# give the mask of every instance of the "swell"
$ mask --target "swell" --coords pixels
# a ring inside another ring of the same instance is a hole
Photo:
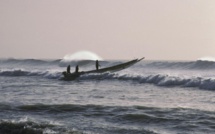
[[[54,65],[58,64],[61,60],[60,59],[54,60],[50,60],[34,59],[0,59],[0,64],[13,65],[13,66],[16,65],[31,65],[35,66],[44,65]]]

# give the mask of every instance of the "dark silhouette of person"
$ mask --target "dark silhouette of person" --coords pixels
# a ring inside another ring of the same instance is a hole
[[[67,69],[67,73],[70,73],[70,65],[68,65]]]
[[[77,64],[76,68],[75,73],[78,73],[79,69],[79,66]]]
[[[96,60],[96,70],[98,70],[100,65],[99,64],[98,60]]]

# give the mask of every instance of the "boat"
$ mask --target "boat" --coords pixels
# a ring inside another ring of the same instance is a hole
[[[143,59],[144,59],[144,57],[139,59],[134,59],[130,61],[116,65],[109,67],[103,68],[96,70],[84,71],[80,72],[68,73],[65,71],[62,73],[63,75],[62,81],[63,80],[69,81],[74,80],[82,75],[87,74],[94,73],[98,73],[113,72],[120,71],[129,67],[135,64]]]

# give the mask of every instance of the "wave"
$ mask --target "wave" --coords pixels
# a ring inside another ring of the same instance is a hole
[[[37,127],[41,125],[38,125],[32,122],[17,123],[2,121],[0,123],[0,133],[4,134],[8,133],[9,134],[21,134],[25,133],[36,134],[42,134],[42,131]],[[32,128],[32,125],[36,127],[38,128],[36,129]]]
[[[34,66],[45,65],[54,65],[59,63],[60,61],[60,59],[54,60],[49,60],[33,59],[0,59],[0,64],[4,64],[15,65],[30,65]]]
[[[151,111],[156,112],[163,111],[163,109],[154,107],[136,106],[108,106],[100,105],[88,104],[84,105],[78,104],[40,104],[42,103],[27,105],[15,105],[8,103],[0,103],[0,112],[14,111],[15,112],[43,112],[44,114],[47,113],[79,113],[89,117],[90,116],[100,116],[98,115],[104,116],[109,115],[112,113],[118,115],[118,113],[122,113],[123,112],[127,113],[128,112],[147,111]],[[169,111],[169,109],[165,109],[167,110],[168,113]],[[86,114],[89,113],[90,113],[90,115]]]
[[[14,77],[21,76],[41,76],[45,78],[53,79],[57,79],[61,77],[61,72],[44,71],[28,71],[20,69],[16,69],[18,70],[0,70],[0,76],[10,76]]]
[[[28,113],[28,115],[33,115],[38,114],[45,117],[49,116],[53,116],[51,120],[56,120],[63,123],[62,125],[56,125],[49,122],[43,120],[42,121],[37,121],[30,119],[20,119],[23,121],[13,121],[9,120],[0,121],[0,133],[17,133],[21,131],[25,132],[34,133],[46,133],[47,129],[53,132],[58,133],[63,133],[67,134],[72,133],[97,133],[106,134],[135,133],[143,133],[141,132],[155,134],[154,132],[147,130],[143,128],[139,129],[135,129],[131,127],[129,128],[121,126],[117,127],[114,125],[110,125],[107,127],[95,123],[94,121],[100,121],[104,119],[108,124],[113,124],[121,123],[119,119],[116,123],[116,117],[122,113],[132,111],[130,110],[136,111],[135,107],[121,107],[113,106],[91,105],[60,104],[54,105],[48,105],[38,104],[28,105],[14,106],[16,107],[9,106],[5,106],[5,104],[2,108],[0,103],[0,112],[8,112],[8,111],[20,114],[23,113]],[[71,124],[68,128],[61,119],[66,119],[71,119]],[[76,130],[72,129],[68,129],[72,127],[70,126],[74,126],[74,128],[78,128]],[[90,123],[83,121],[91,119]],[[89,129],[86,125],[91,127]],[[83,122],[88,124],[84,125]],[[92,125],[92,123],[95,124],[97,125]],[[145,109],[150,109],[149,107]],[[28,130],[25,129],[28,128]]]
[[[202,70],[215,69],[215,62],[213,61],[198,60],[196,61],[188,61],[184,62],[180,61],[145,61],[144,63],[142,62],[144,64],[139,64],[140,67],[144,68],[148,68],[152,69],[150,68],[159,69],[178,69],[195,70]]]
[[[186,108],[160,108],[156,107],[138,106],[108,106],[100,105],[88,104],[84,105],[78,104],[42,104],[38,103],[38,104],[18,105],[8,104],[0,103],[0,108],[1,112],[13,111],[16,112],[23,112],[34,113],[41,112],[45,114],[46,113],[78,113],[83,114],[83,115],[88,117],[92,116],[107,116],[111,115],[116,116],[120,116],[123,112],[124,114],[122,115],[126,115],[125,117],[131,118],[136,120],[137,119],[142,116],[142,118],[150,118],[150,115],[158,114],[159,115],[163,114],[168,116],[169,114],[178,112],[182,113],[182,116],[185,112],[188,113],[200,113],[200,114],[204,113],[209,115],[210,114],[214,115],[214,112],[201,110]],[[22,120],[26,121],[30,120],[24,119]],[[87,112],[88,113],[90,114],[88,116]]]
[[[187,77],[189,78],[184,77],[174,76],[162,74],[146,75],[133,75],[125,74],[123,75],[111,73],[105,73],[103,74],[94,74],[84,75],[79,78],[82,80],[115,80],[115,79],[123,81],[131,81],[139,83],[143,83],[154,84],[158,86],[171,87],[191,87],[195,88],[211,90],[215,90],[215,78],[211,78],[195,77]]]
[[[205,115],[204,117],[208,119],[215,120],[214,113],[214,111],[207,111],[194,109],[184,108],[159,108],[155,107],[137,106],[112,106],[94,105],[90,104],[86,105],[72,104],[51,104],[53,105],[39,104],[25,105],[17,106],[13,107],[9,105],[5,106],[7,104],[0,104],[1,111],[6,111],[10,110],[16,112],[21,112],[36,113],[40,112],[44,114],[50,113],[57,114],[55,113],[67,114],[65,113],[72,114],[69,116],[75,116],[79,114],[86,117],[106,117],[111,116],[113,120],[125,120],[139,122],[145,122],[145,124],[147,120],[153,120],[155,124],[156,123],[160,123],[157,121],[164,122],[174,121],[176,122],[184,120],[187,120],[187,118],[192,118],[199,115],[200,116]],[[25,122],[30,121],[32,120],[26,119],[22,119],[22,120],[18,122]],[[1,105],[5,105],[2,108]],[[183,117],[186,115],[188,117]]]
[[[192,132],[203,128],[208,130],[208,132],[213,132],[214,128],[214,112],[185,108],[163,108],[140,106],[114,106],[92,105],[65,104],[54,104],[50,105],[40,104],[24,105],[12,107],[13,106],[5,106],[5,104],[2,108],[0,103],[0,112],[6,112],[10,111],[18,114],[23,113],[30,115],[39,115],[43,117],[51,116],[52,120],[56,120],[62,123],[61,117],[65,119],[69,118],[74,122],[70,125],[75,126],[80,130],[87,130],[82,122],[83,120],[93,119],[93,121],[100,121],[105,120],[107,124],[113,124],[114,128],[110,125],[107,127],[102,126],[102,130],[100,125],[93,126],[91,120],[90,121],[90,130],[99,133],[107,133],[105,134],[114,133],[150,133],[155,134],[154,131],[147,130],[142,127],[143,126],[155,125],[156,126],[169,126],[169,128],[178,129],[179,132],[186,129]],[[17,133],[21,131],[25,132],[38,133],[48,133],[47,130],[58,133],[81,133],[81,131],[75,131],[70,129],[64,124],[60,124],[57,122],[53,123],[47,120],[36,120],[31,118],[25,117],[14,121],[14,119],[10,120],[0,120],[0,133]],[[132,128],[133,125],[142,126],[137,129]],[[76,123],[75,117],[81,117],[76,119],[78,120]],[[116,124],[119,127],[115,127]],[[79,122],[81,118],[81,123]],[[89,125],[86,121],[87,125]]]
[[[202,111],[191,109],[176,108],[172,108],[170,109],[165,109],[145,110],[140,111],[136,112],[132,112],[119,115],[119,116],[116,117],[123,122],[133,124],[133,123],[145,125],[149,124],[152,125],[156,125],[160,126],[160,123],[161,125],[170,127],[179,132],[183,132],[184,130],[188,130],[192,132],[197,131],[195,130],[200,130],[203,128],[208,128],[206,129],[209,133],[214,130],[213,123],[214,118],[213,116],[214,112],[210,112]]]
[[[191,77],[174,76],[162,74],[139,75],[129,74],[109,73],[103,73],[101,74],[88,74],[82,75],[77,79],[80,80],[88,80],[92,81],[97,80],[112,80],[127,81],[131,81],[143,84],[145,83],[152,84],[159,86],[170,87],[191,87],[195,88],[211,90],[215,90],[215,78],[209,78],[190,76]],[[18,77],[23,76],[23,77],[28,76],[37,76],[49,79],[59,79],[63,76],[61,71],[29,71],[18,69],[17,70],[3,71],[0,70],[0,76]]]
[[[119,134],[132,133],[137,134],[135,133],[154,134],[158,134],[154,132],[149,130],[146,130],[142,128],[141,129],[122,127],[123,126],[118,127],[114,126],[115,127],[110,127],[110,126],[106,128],[103,127],[99,128],[95,127],[94,129],[90,123],[89,126],[91,126],[91,128],[87,128],[89,129],[88,131],[85,127],[84,130],[77,130],[73,128],[67,128],[63,126],[59,127],[60,126],[54,126],[42,123],[36,124],[38,123],[32,122],[15,123],[11,122],[0,122],[0,133],[3,134]]]
[[[6,119],[0,120],[0,133],[3,134],[41,134],[46,133],[44,134],[62,133],[68,133],[68,134],[72,133],[77,134],[81,133],[81,132],[66,128],[67,127],[59,126],[58,124],[51,122],[44,121],[42,122],[38,122],[33,119],[32,119],[28,117],[23,117],[23,118],[16,120],[13,119],[13,120]]]
[[[144,60],[135,65],[134,67],[146,68],[155,69],[183,69],[194,70],[192,69],[202,70],[215,69],[215,61],[201,60],[202,59],[195,61],[150,61]],[[78,65],[82,67],[96,66],[95,65],[95,61],[93,60],[76,60],[68,61],[61,59],[50,60],[34,59],[0,59],[0,65],[19,66],[27,65],[28,66],[55,66],[66,67],[69,65],[73,67],[74,66]],[[125,62],[126,61],[122,61],[110,60],[108,61],[100,61],[100,65],[105,66],[110,66],[118,64]]]

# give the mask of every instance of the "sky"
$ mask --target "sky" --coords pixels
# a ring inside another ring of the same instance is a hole
[[[0,58],[24,58],[47,59],[59,59],[68,54],[72,54],[81,51],[89,51],[94,53],[105,59],[130,59],[144,57],[150,60],[196,60],[199,58],[208,56],[215,57],[215,0],[0,0]]]

